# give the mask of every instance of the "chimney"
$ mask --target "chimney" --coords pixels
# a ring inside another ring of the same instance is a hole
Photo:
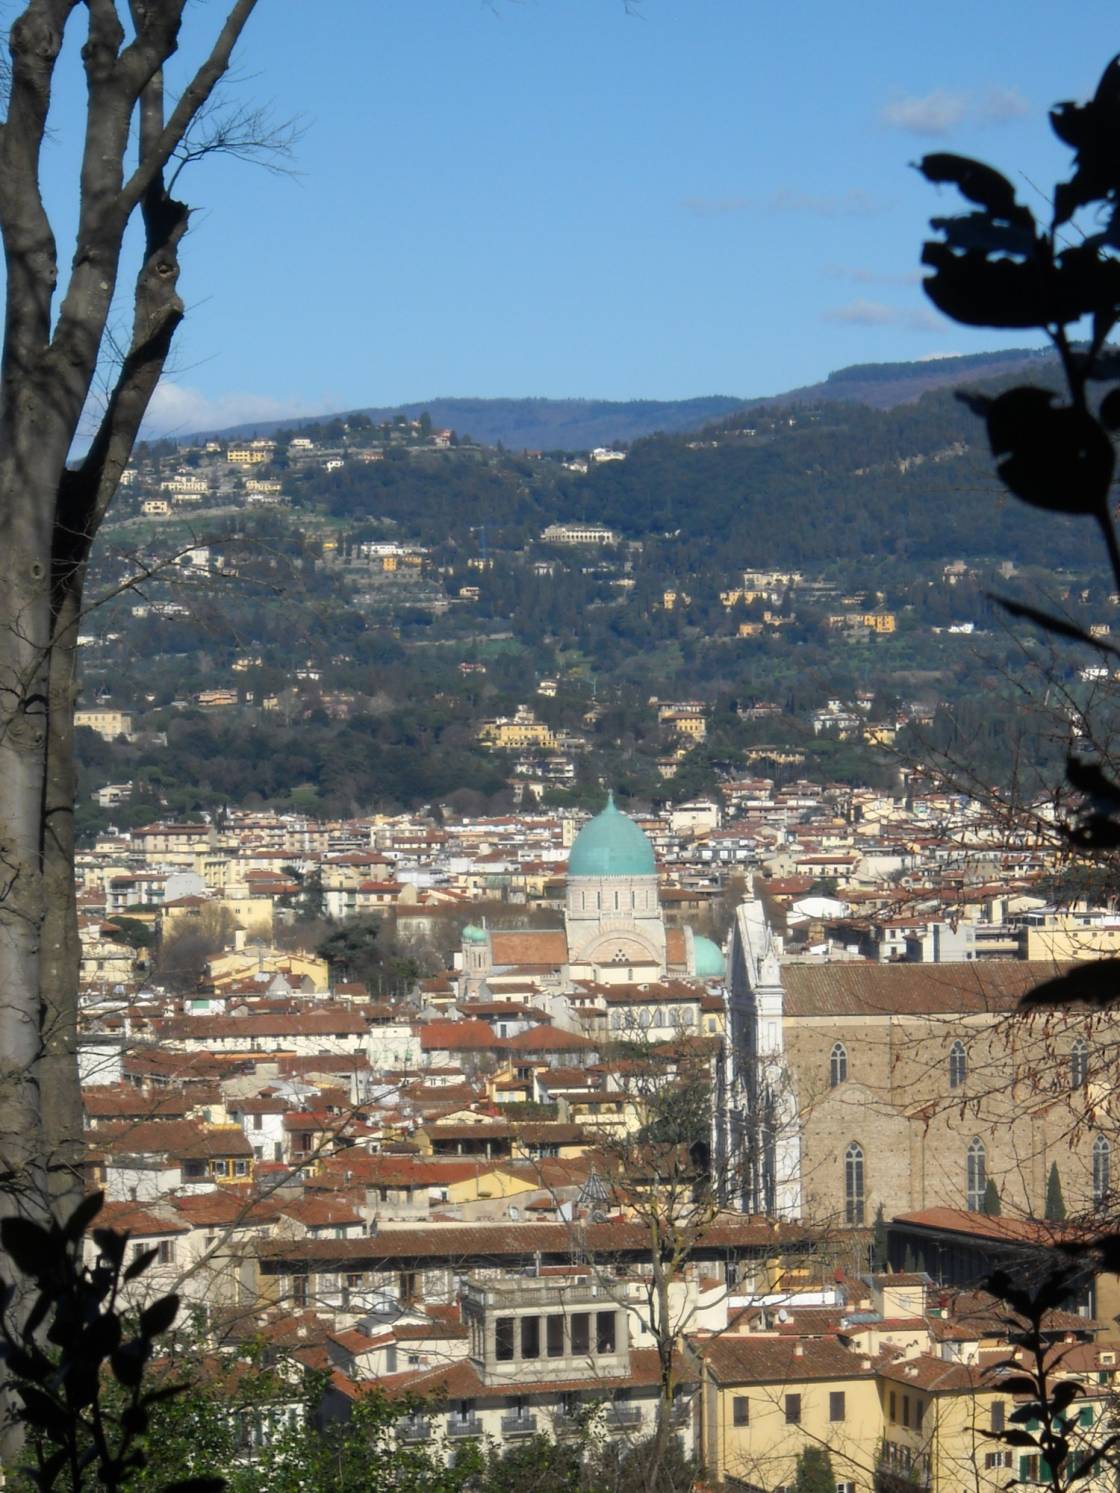
[[[794,1356],[801,1357],[804,1353],[803,1343],[800,1341],[796,1341],[793,1348]]]
[[[870,1358],[862,1358],[860,1365],[861,1371],[868,1372],[871,1370],[872,1364]]]

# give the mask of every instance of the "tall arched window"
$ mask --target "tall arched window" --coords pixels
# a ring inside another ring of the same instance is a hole
[[[1093,1200],[1096,1205],[1102,1204],[1110,1191],[1110,1168],[1111,1150],[1110,1143],[1102,1136],[1095,1140],[1092,1150],[1092,1186]]]
[[[859,1144],[853,1141],[849,1145],[845,1153],[845,1221],[848,1226],[861,1226],[865,1221],[865,1194],[864,1153]]]
[[[961,1040],[956,1040],[949,1053],[948,1072],[950,1088],[954,1089],[963,1085],[967,1075],[967,1058],[965,1049]]]
[[[830,1086],[835,1087],[847,1080],[847,1054],[844,1045],[837,1041],[831,1050],[830,1059]]]
[[[1075,1089],[1086,1086],[1088,1079],[1089,1053],[1088,1044],[1079,1037],[1074,1043],[1071,1051],[1070,1064],[1070,1077],[1071,1087]]]
[[[967,1209],[980,1212],[987,1184],[985,1147],[979,1137],[974,1137],[968,1148],[966,1160],[967,1174]]]

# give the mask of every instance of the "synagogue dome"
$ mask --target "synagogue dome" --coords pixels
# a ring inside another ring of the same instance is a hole
[[[487,940],[487,933],[485,929],[472,924],[467,924],[462,931],[462,939],[464,943],[479,944],[484,944]]]
[[[569,877],[643,877],[656,875],[656,863],[652,846],[644,833],[634,821],[615,807],[613,794],[609,794],[605,808],[581,829],[572,846],[568,862],[567,873]]]
[[[724,977],[726,970],[724,955],[717,944],[710,939],[696,934],[693,939],[693,951],[696,976],[703,978]]]

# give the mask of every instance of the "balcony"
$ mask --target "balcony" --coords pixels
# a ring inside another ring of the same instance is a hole
[[[502,1437],[506,1439],[531,1436],[537,1434],[537,1420],[535,1415],[527,1414],[520,1416],[516,1415],[502,1416],[500,1423],[500,1430]]]
[[[448,1419],[446,1431],[449,1438],[454,1439],[480,1438],[483,1434],[483,1424],[480,1417],[473,1415],[465,1419],[458,1417],[452,1417]]]
[[[405,1417],[398,1422],[396,1428],[398,1440],[402,1443],[408,1444],[425,1442],[431,1438],[431,1427],[428,1420],[411,1417]]]
[[[608,1429],[621,1429],[632,1428],[641,1424],[642,1412],[640,1407],[636,1405],[617,1403],[608,1405],[605,1412],[605,1424]]]

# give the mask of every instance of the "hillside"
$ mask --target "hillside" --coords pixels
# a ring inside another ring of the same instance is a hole
[[[995,378],[1035,369],[1047,355],[1027,348],[915,362],[855,365],[832,372],[821,382],[781,393],[753,398],[714,395],[675,401],[524,398],[441,398],[389,407],[371,407],[346,413],[367,415],[376,425],[400,416],[413,420],[426,411],[436,427],[448,427],[485,445],[502,445],[511,450],[579,451],[633,441],[649,435],[691,432],[742,408],[849,402],[886,410],[918,399],[926,393],[980,378]],[[205,434],[233,439],[346,418],[341,414],[297,419],[252,422]]]

